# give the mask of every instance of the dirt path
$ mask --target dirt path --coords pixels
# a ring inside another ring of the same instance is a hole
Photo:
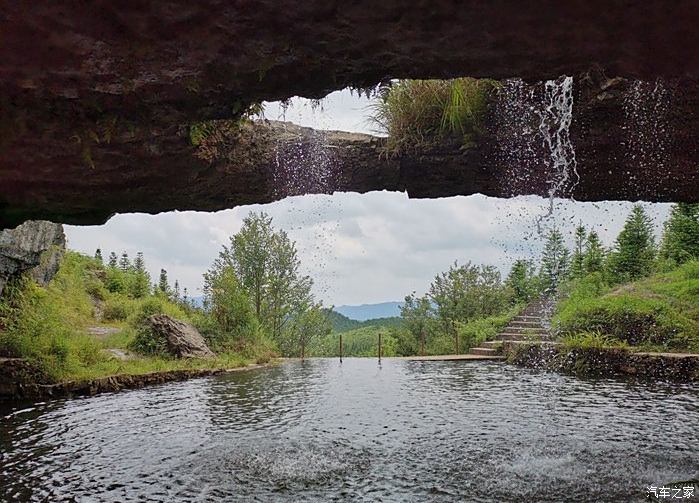
[[[102,326],[91,326],[86,329],[88,334],[103,342],[111,335],[115,334],[121,331],[121,329],[116,327]],[[105,348],[104,351],[116,358],[123,361],[131,360],[137,357],[135,354],[127,350],[120,348]]]

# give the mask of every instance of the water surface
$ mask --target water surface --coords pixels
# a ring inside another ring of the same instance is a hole
[[[381,367],[372,359],[318,360],[248,371],[96,397],[31,404],[0,404],[0,501],[81,501],[90,502],[141,501],[537,501],[642,501],[646,486],[699,477],[699,390],[692,386],[612,380],[587,380],[486,362],[413,362],[385,359]]]

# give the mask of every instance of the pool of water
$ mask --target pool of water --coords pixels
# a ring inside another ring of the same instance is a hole
[[[699,391],[696,386],[611,380],[588,380],[487,362],[414,362],[386,359],[379,365],[372,359],[318,359],[137,390],[88,398],[44,402],[0,404],[0,501],[163,501],[591,501],[643,501],[647,485],[699,478]]]

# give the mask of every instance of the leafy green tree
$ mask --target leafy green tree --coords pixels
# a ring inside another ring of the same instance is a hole
[[[687,261],[699,258],[699,203],[678,203],[672,207],[671,213],[669,219],[665,222],[663,238],[661,248],[661,254],[663,258],[668,259],[677,264],[681,264]]]
[[[317,305],[305,306],[291,317],[289,322],[289,326],[284,338],[286,343],[282,345],[285,354],[295,354],[294,350],[298,350],[301,358],[305,358],[308,348],[312,347],[316,342],[330,334],[332,330],[332,326],[325,311],[322,307],[322,303]]]
[[[591,231],[588,235],[585,245],[584,266],[586,274],[589,274],[603,271],[606,252],[597,233],[595,231]]]
[[[204,293],[208,312],[214,324],[205,336],[219,348],[230,348],[254,333],[257,322],[252,305],[247,293],[240,282],[232,268],[226,267],[219,271],[207,272],[204,276]]]
[[[492,266],[476,266],[469,263],[460,267],[456,262],[448,271],[436,276],[430,287],[428,294],[430,301],[434,304],[436,315],[442,326],[445,334],[453,338],[455,351],[460,352],[459,337],[457,327],[458,322],[466,322],[475,317],[487,316],[501,312],[506,306],[508,302],[507,292],[502,284],[499,272]]]
[[[581,225],[575,228],[574,242],[574,246],[570,264],[570,276],[573,278],[579,278],[586,275],[585,262],[585,247],[587,239],[587,232],[585,227]]]
[[[555,229],[550,232],[545,244],[541,261],[540,277],[542,288],[545,293],[552,294],[556,291],[560,283],[565,280],[568,274],[569,262],[569,252],[565,245],[563,236],[559,230]]]
[[[413,338],[418,341],[420,354],[424,355],[429,322],[432,318],[433,310],[429,298],[426,296],[418,297],[413,293],[405,297],[405,301],[400,309],[404,327]]]
[[[94,258],[100,262],[98,263],[103,263],[103,258],[102,253],[100,248],[97,248],[95,252]]]
[[[613,280],[620,283],[634,280],[646,276],[652,272],[654,266],[656,251],[652,223],[642,206],[637,204],[633,208],[616,240],[614,251],[610,254],[608,262],[610,274]]]
[[[108,266],[111,268],[117,268],[118,264],[118,258],[116,253],[112,251],[109,256]]]
[[[300,264],[295,246],[284,231],[273,229],[271,217],[264,213],[256,213],[252,212],[244,219],[242,228],[238,233],[231,237],[229,246],[224,246],[208,274],[215,276],[227,268],[232,269],[251,300],[257,319],[268,329],[275,340],[279,341],[287,323],[293,314],[303,310],[303,306],[312,305],[311,289],[312,283],[310,277],[300,275]]]
[[[527,302],[538,294],[538,279],[536,275],[535,266],[530,260],[518,259],[514,263],[506,280],[506,285],[511,289],[514,303]]]
[[[128,272],[132,267],[131,263],[128,256],[127,252],[124,251],[121,256],[120,260],[119,261],[119,268],[124,272]]]

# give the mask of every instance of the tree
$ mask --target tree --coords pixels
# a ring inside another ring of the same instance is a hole
[[[699,203],[678,203],[672,207],[671,213],[669,218],[665,223],[661,251],[661,256],[674,262],[677,264],[681,264],[689,260],[699,258]]]
[[[207,275],[214,277],[229,268],[233,271],[251,300],[257,319],[268,329],[275,340],[279,341],[291,315],[302,310],[304,306],[312,305],[311,289],[312,281],[308,276],[302,276],[299,271],[300,265],[295,247],[284,231],[273,229],[272,220],[267,214],[251,212],[244,220],[241,230],[230,238],[229,246],[224,246]]]
[[[518,303],[523,302],[527,302],[538,294],[538,283],[534,265],[530,260],[517,259],[514,263],[506,280],[506,285],[511,289],[514,302]]]
[[[139,251],[134,261],[133,266],[134,270],[138,272],[142,272],[145,271],[145,265],[143,253]]]
[[[545,244],[541,262],[540,276],[542,287],[544,292],[550,295],[554,293],[560,284],[567,276],[569,264],[569,252],[565,246],[562,234],[557,229],[553,229],[550,233]]]
[[[112,268],[116,268],[118,265],[118,258],[115,252],[112,251],[109,256],[108,266]]]
[[[135,298],[141,298],[147,296],[150,292],[150,283],[151,279],[145,268],[145,262],[142,252],[138,252],[133,264],[130,285],[130,294]]]
[[[501,282],[500,274],[494,266],[476,266],[469,263],[460,267],[456,262],[448,271],[436,276],[430,287],[428,294],[430,301],[434,304],[436,314],[442,325],[445,334],[453,337],[456,353],[460,351],[457,322],[466,322],[476,317],[485,317],[501,312],[507,304],[508,300],[506,291]]]
[[[587,239],[587,232],[585,227],[581,225],[575,228],[574,242],[574,246],[570,264],[570,276],[573,278],[579,278],[586,275],[585,262],[585,247]]]
[[[104,263],[103,262],[103,258],[102,253],[100,248],[97,248],[95,252],[94,258],[99,261],[100,264]]]
[[[213,274],[209,272],[204,275],[204,289],[207,311],[213,320],[214,326],[208,338],[216,345],[220,347],[230,347],[251,333],[256,322],[254,310],[246,291],[241,284],[232,268],[228,267]]]
[[[307,349],[313,345],[313,343],[330,334],[332,330],[332,326],[328,317],[321,304],[316,304],[309,306],[305,306],[291,317],[289,325],[289,329],[285,338],[288,342],[289,347],[285,352],[291,354],[294,346],[299,350],[301,359],[305,358]]]
[[[598,235],[595,231],[591,231],[588,235],[585,245],[584,266],[586,274],[589,274],[597,272],[602,272],[604,268],[605,252],[604,248]]]
[[[119,268],[124,272],[128,272],[132,267],[130,260],[126,251],[124,251],[121,256],[121,257],[119,261]]]
[[[402,320],[405,327],[415,340],[419,341],[420,352],[421,356],[425,354],[425,346],[429,321],[433,312],[431,304],[427,296],[417,297],[414,291],[413,293],[405,297],[405,302],[400,308]]]
[[[649,275],[653,269],[656,254],[652,223],[642,206],[637,204],[633,208],[622,230],[618,236],[615,244],[615,248],[608,261],[611,277],[618,282],[630,281]]]
[[[174,286],[173,297],[174,301],[179,301],[180,299],[180,289],[178,280],[175,280]]]
[[[158,285],[157,287],[160,292],[169,296],[170,292],[170,288],[169,286],[167,272],[165,269],[161,269],[159,277]]]

